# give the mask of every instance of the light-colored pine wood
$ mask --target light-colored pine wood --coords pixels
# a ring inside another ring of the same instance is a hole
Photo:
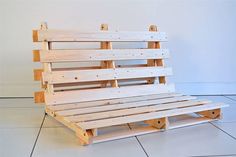
[[[210,110],[199,112],[197,113],[205,117],[213,119],[221,119],[222,118],[221,115],[222,117],[221,113],[221,109],[213,109],[215,110]]]
[[[167,41],[167,38],[166,33],[162,32],[115,32],[110,31],[88,32],[81,32],[74,30],[67,30],[69,31],[61,30],[53,30],[47,29],[49,30],[33,30],[33,41],[36,42],[41,42],[45,41],[52,42],[62,42],[62,41],[66,42],[70,41],[71,42],[99,42],[104,41],[104,42],[108,41],[112,42],[123,41],[136,41],[140,42],[151,41]]]
[[[100,106],[85,108],[69,110],[67,110],[56,112],[59,116],[60,115],[66,116],[73,115],[79,114],[77,115],[83,114],[94,113],[95,115],[95,112],[100,112],[109,111],[109,113],[111,113],[112,116],[112,112],[110,111],[116,110],[120,110],[122,111],[121,113],[123,116],[123,112],[127,115],[130,111],[131,113],[138,112],[143,112],[143,110],[141,109],[147,109],[147,110],[151,109],[155,109],[157,108],[155,107],[151,107],[149,106],[152,105],[167,103],[172,103],[180,101],[192,100],[196,98],[195,97],[187,96],[180,96],[182,97],[174,98],[168,98],[164,99],[150,100],[134,102],[125,103],[110,105]],[[192,101],[194,102],[188,102],[184,103],[184,102],[176,105],[181,105],[185,106],[187,103],[187,105],[191,105],[191,103],[193,103],[195,104],[200,102],[196,102]],[[100,116],[110,116],[110,114],[108,114],[108,112],[107,112],[102,115],[104,113],[99,114]],[[171,104],[169,105],[165,104],[165,106],[170,107],[170,108],[176,104]],[[122,110],[120,109],[133,108],[135,107],[139,107],[135,109]],[[159,105],[161,106],[156,107],[159,108],[163,109],[163,106]],[[142,108],[142,105],[143,107],[148,106],[150,107],[145,108]],[[120,111],[117,112],[119,112],[118,115],[120,112]],[[148,111],[146,111],[146,112],[150,112]]]
[[[166,41],[166,34],[158,31],[157,27],[154,25],[149,26],[149,32],[117,32],[108,31],[108,25],[102,23],[100,32],[87,32],[56,30],[48,30],[46,23],[42,23],[40,30],[33,31],[33,41],[42,43],[42,49],[33,51],[33,61],[43,63],[43,69],[34,69],[34,76],[35,80],[41,81],[44,91],[34,93],[36,103],[46,103],[45,109],[47,114],[74,131],[81,145],[87,145],[93,143],[139,135],[164,130],[193,125],[220,119],[222,117],[221,108],[228,106],[220,103],[212,103],[206,100],[196,100],[195,97],[174,93],[175,89],[173,84],[166,84],[166,77],[171,74],[171,68],[167,68],[164,64],[164,59],[168,59],[170,55],[168,49],[161,49],[160,42]],[[52,42],[100,42],[100,49],[52,49]],[[131,41],[148,42],[148,48],[144,49],[112,49],[112,42],[122,42]],[[108,133],[107,130],[104,135],[98,130],[101,128],[114,126],[115,125],[129,125],[131,130]],[[121,61],[123,60],[129,61],[136,60],[147,60],[147,64],[116,65],[114,61]],[[93,66],[81,67],[76,63],[70,62],[85,62],[92,62]],[[143,122],[150,126],[142,127]],[[101,65],[95,65],[96,62],[101,62]],[[182,116],[186,118],[178,118]]]
[[[173,93],[175,89],[173,84],[164,85],[147,85],[135,86],[131,86],[116,88],[107,88],[88,90],[80,90],[60,92],[56,92],[52,94],[50,93],[45,93],[45,98],[46,104],[56,104],[75,103],[89,101],[99,100],[106,99],[121,98],[126,97],[139,96],[155,94],[168,93]]]
[[[156,119],[148,120],[144,121],[151,126],[152,126],[158,129],[168,129],[169,125],[169,122],[168,117],[165,117]]]
[[[122,79],[141,78],[153,77],[162,76],[170,76],[172,73],[172,69],[170,68],[149,67],[141,67],[139,68],[119,68],[105,69],[85,70],[62,71],[48,72],[43,73],[43,81],[47,82],[50,84],[68,83],[79,82],[97,81],[114,80]]]
[[[56,112],[56,115],[67,116],[66,118],[71,121],[73,122],[77,122],[90,121],[100,119],[107,119],[111,118],[137,114],[160,111],[161,110],[168,110],[174,108],[185,107],[199,105],[209,103],[209,101],[188,101],[192,99],[186,99],[186,101],[179,102],[177,101],[168,102],[167,100],[165,104],[158,103],[162,101],[156,101],[156,103],[150,102],[145,101],[143,105],[141,105],[141,101],[139,104],[135,105],[135,103],[124,104],[122,105],[117,105],[117,108],[114,104],[113,106],[97,107],[84,109],[80,109],[68,111],[64,111]],[[74,116],[69,116],[70,115],[76,115]],[[127,107],[130,105],[130,108]],[[149,105],[151,106],[146,106]]]
[[[52,70],[52,64],[50,63],[43,63],[43,71],[46,72],[51,72]],[[54,92],[54,88],[53,85],[48,84],[44,84],[43,82],[42,86],[46,86],[45,92],[46,91],[47,93],[51,93],[50,94]],[[42,44],[42,50],[50,50],[51,48],[51,43],[46,41],[43,41]],[[41,27],[40,31],[47,31],[48,29],[47,23],[43,22],[42,24],[41,22]]]
[[[104,60],[106,61],[102,61],[101,64],[101,68],[115,68],[115,62],[112,60]],[[107,41],[99,43],[102,45],[100,45],[101,49],[112,49],[112,43],[110,41]],[[118,81],[115,79],[109,81],[111,85],[113,87],[118,87]],[[101,26],[101,30],[107,32],[108,30],[108,25],[106,24],[102,24]],[[104,87],[106,87],[108,82],[108,81],[103,81],[101,86]]]
[[[150,66],[162,66],[163,68],[164,64],[163,62],[164,62],[162,58],[158,58],[154,59],[150,59],[147,61],[147,65]],[[158,82],[161,83],[166,83],[166,79],[165,76],[158,76],[160,77],[155,77],[151,79],[148,80],[149,83],[155,83],[157,82],[157,78],[158,78]],[[153,49],[160,49],[161,45],[160,47],[160,42],[158,41],[154,41],[156,42],[148,42],[148,48]],[[156,25],[152,25],[149,27],[149,31],[152,32],[158,32],[158,29]]]
[[[133,60],[152,59],[169,58],[169,51],[166,49],[114,49],[110,49],[104,50],[106,46],[102,46],[100,47],[104,49],[79,50],[58,50],[42,51],[34,50],[34,61],[47,62],[61,62],[90,61],[95,61],[114,60]]]
[[[133,115],[123,117],[113,118],[103,120],[99,120],[86,122],[81,122],[77,123],[77,125],[84,129],[90,129],[103,127],[117,125],[125,123],[130,123],[140,121],[144,121],[146,120],[160,118],[165,117],[174,116],[182,114],[186,114],[194,112],[200,112],[200,111],[216,109],[224,107],[224,105],[222,104],[206,104],[204,105],[194,106],[182,108],[178,108],[170,110],[155,112],[147,113],[143,114]]]
[[[150,100],[162,99],[167,98],[174,98],[179,99],[179,97],[183,96],[182,94],[174,93],[166,93],[164,94],[147,95],[143,96],[127,97],[115,99],[102,100],[98,101],[94,101],[78,103],[73,104],[55,105],[47,105],[51,110],[58,111],[73,109],[87,108],[91,107],[100,106],[109,105],[125,103],[137,102],[141,101]]]
[[[143,127],[135,128],[130,130],[118,131],[111,133],[101,135],[93,138],[93,143],[97,143],[109,141],[119,139],[135,136],[143,135],[144,134],[153,133],[161,130],[159,129],[157,129],[153,127],[147,126],[148,127]]]

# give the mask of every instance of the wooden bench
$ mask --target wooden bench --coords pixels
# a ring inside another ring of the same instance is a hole
[[[194,97],[175,93],[174,84],[167,84],[166,77],[172,74],[172,69],[164,65],[163,60],[169,58],[170,54],[168,50],[160,48],[160,42],[168,41],[165,33],[158,31],[156,26],[151,25],[149,31],[141,32],[126,32],[108,31],[108,26],[104,24],[101,25],[101,30],[97,32],[84,32],[65,30],[54,30],[48,29],[46,24],[42,22],[40,30],[33,30],[33,41],[42,43],[42,49],[33,51],[33,61],[42,63],[43,68],[34,70],[34,79],[41,82],[43,91],[35,92],[35,103],[45,103],[45,112],[74,131],[82,144],[87,144],[100,142],[144,134],[169,129],[207,122],[221,118],[221,108],[228,105],[220,103],[213,103],[207,100],[198,100]],[[120,43],[138,42],[147,48],[112,49],[112,43],[122,46]],[[127,125],[130,129],[127,131],[112,131],[108,133],[100,133],[100,129],[105,129],[109,127],[114,127],[117,125]],[[70,45],[75,43],[84,44],[93,44],[100,47],[83,49]],[[54,48],[52,43],[59,44],[66,44],[66,48]],[[90,62],[89,66],[81,66],[83,62]],[[138,60],[142,64],[136,64],[135,60]],[[127,64],[130,61],[135,64]],[[125,63],[119,64],[120,60]]]

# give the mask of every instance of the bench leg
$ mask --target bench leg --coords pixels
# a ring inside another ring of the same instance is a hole
[[[91,130],[85,131],[84,131],[80,129],[79,128],[76,132],[76,135],[79,139],[81,145],[87,145],[92,143],[92,139],[93,135]]]
[[[215,110],[210,110],[198,112],[198,114],[199,114],[205,117],[213,119],[221,119],[222,117],[221,109],[213,109]]]
[[[158,129],[168,129],[169,124],[168,117],[163,117],[165,118],[162,118],[150,120],[145,121],[145,123],[146,123]]]

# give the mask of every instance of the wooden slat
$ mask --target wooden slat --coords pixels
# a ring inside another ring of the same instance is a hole
[[[111,133],[104,134],[94,137],[93,138],[93,143],[97,143],[113,140],[125,138],[135,136],[151,133],[153,133],[161,130],[153,127],[147,126],[143,126],[145,127],[133,128],[132,130],[128,130],[120,131],[121,130]]]
[[[91,121],[93,120],[117,117],[130,115],[144,113],[157,111],[170,109],[175,108],[190,106],[199,105],[203,104],[210,103],[210,101],[205,101],[195,100],[193,101],[189,101],[177,102],[179,101],[168,103],[163,104],[161,103],[155,103],[154,101],[147,106],[148,101],[144,102],[145,106],[144,105],[142,106],[130,108],[122,109],[114,109],[110,111],[106,111],[94,113],[85,114],[79,115],[79,112],[77,116],[69,116],[65,118],[69,120],[75,122]],[[65,110],[64,112],[66,112]]]
[[[94,101],[78,103],[74,104],[56,105],[46,106],[51,109],[49,110],[58,111],[63,110],[76,109],[87,108],[97,106],[109,105],[116,104],[126,103],[142,101],[149,100],[159,99],[168,98],[178,97],[183,96],[182,94],[174,93],[166,93],[164,94],[150,95],[134,97],[128,97],[116,99],[102,100],[98,101]]]
[[[155,67],[141,67],[139,68],[124,68],[104,69],[83,70],[63,71],[58,71],[47,73],[43,73],[43,81],[52,84],[66,83],[81,82],[98,81],[122,79],[143,78],[161,76],[168,76],[172,74],[172,72],[171,68]]]
[[[149,126],[145,126],[143,127],[133,128],[130,130],[118,131],[110,133],[100,135],[93,138],[93,143],[98,143],[113,140],[130,137],[134,136],[143,135],[145,134],[157,132],[162,130],[163,129],[159,129]],[[173,122],[169,124],[168,130],[187,126],[199,124],[207,122],[214,121],[214,119],[211,119],[203,117],[193,117],[186,120],[182,120]]]
[[[56,112],[56,114],[66,116],[72,115],[76,115],[92,113],[98,112],[109,111],[123,109],[127,108],[138,107],[150,105],[160,104],[165,103],[169,103],[173,102],[182,101],[188,100],[195,99],[195,97],[187,96],[181,96],[181,97],[174,98],[176,97],[171,98],[159,99],[149,100],[134,102],[118,104],[111,105],[99,106],[87,108],[77,109],[68,110]]]
[[[115,60],[129,60],[152,59],[169,58],[170,55],[168,50],[166,49],[157,49],[159,50],[153,49],[111,49],[106,50],[102,49],[93,49],[89,50],[58,50],[42,51],[44,50],[39,51],[39,52],[35,50],[34,53],[34,59],[38,61],[39,60],[42,62],[65,62],[84,61],[94,61]]]
[[[52,71],[66,71],[77,70],[81,70],[96,69],[101,69],[101,67],[99,66],[93,66],[89,67],[75,67],[59,68],[52,68]],[[36,80],[34,81],[38,81],[42,79],[42,75],[43,69],[35,69],[34,76],[34,78],[38,79]],[[146,67],[146,65],[142,64],[139,64],[135,65],[118,65],[117,67],[121,68],[136,67]]]
[[[106,119],[102,120],[91,121],[87,122],[80,122],[76,124],[83,129],[88,129],[99,128],[109,126],[117,125],[126,123],[130,123],[140,121],[165,117],[174,116],[178,115],[185,114],[202,111],[205,110],[217,109],[218,108],[226,107],[225,105],[221,104],[206,104],[204,105],[194,106],[182,108],[178,108],[169,110],[154,112],[142,114],[126,116],[122,117]]]
[[[170,93],[175,91],[174,86],[173,84],[168,84],[170,85],[164,84],[160,85],[147,85],[131,86],[116,88],[107,88],[88,90],[70,91],[60,92],[56,92],[52,94],[46,93],[45,97],[46,103],[47,104],[58,104],[73,103],[77,103],[81,102],[98,100],[107,99],[119,98],[137,96],[148,95],[153,94]]]
[[[162,32],[115,32],[109,31],[89,32],[82,32],[70,30],[67,31],[63,30],[33,30],[33,41],[36,42],[48,41],[55,42],[69,42],[67,41],[76,42],[91,42],[112,41],[137,41],[141,42],[148,41],[167,41],[167,38],[166,33]]]

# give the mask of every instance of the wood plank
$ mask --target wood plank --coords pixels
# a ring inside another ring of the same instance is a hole
[[[172,93],[175,91],[174,86],[173,84],[163,84],[161,85],[147,85],[131,86],[115,88],[105,88],[89,90],[70,91],[60,92],[56,92],[52,94],[48,93],[46,93],[45,98],[46,104],[58,104],[75,103],[98,100],[107,99],[119,98],[137,96],[166,93]]]
[[[52,84],[68,83],[81,82],[97,81],[112,80],[126,79],[139,78],[143,78],[161,76],[168,76],[172,74],[172,69],[170,68],[156,67],[142,67],[138,68],[123,68],[103,69],[82,70],[64,71],[44,72],[43,75],[43,81]]]
[[[159,50],[153,49],[106,49],[108,50],[100,49],[92,49],[90,50],[52,50],[48,51],[40,50],[40,52],[39,52],[35,50],[34,52],[34,56],[35,60],[39,60],[42,62],[73,62],[80,61],[78,62],[89,61],[94,61],[115,60],[133,60],[152,59],[169,58],[170,55],[168,49],[157,49]]]
[[[145,127],[132,128],[131,130],[127,130],[123,131],[109,133],[100,135],[93,138],[93,143],[99,143],[107,141],[119,139],[136,136],[143,135],[145,134],[157,132],[162,130],[164,129],[157,129],[153,127],[149,126],[143,126]],[[187,126],[199,124],[207,122],[214,121],[214,119],[211,119],[203,117],[193,117],[193,118],[181,121],[172,122],[167,130],[174,129],[182,127],[186,127]]]
[[[168,98],[179,97],[184,95],[177,93],[164,93],[166,94],[149,95],[134,97],[127,97],[116,99],[103,100],[95,101],[85,102],[72,104],[58,105],[50,105],[52,106],[47,105],[51,110],[56,111],[64,110],[75,109],[87,108],[97,106],[109,105],[116,104],[126,103],[142,101],[149,100],[159,99]]]
[[[193,101],[187,101],[177,102],[179,101],[168,103],[163,104],[161,103],[155,103],[155,101],[153,101],[149,104],[145,104],[148,102],[146,101],[143,106],[136,107],[123,109],[115,109],[108,111],[99,112],[95,113],[89,112],[89,114],[85,114],[79,115],[80,114],[79,112],[77,116],[69,116],[65,118],[69,120],[70,121],[74,122],[93,121],[91,120],[105,119],[123,116],[138,114],[144,113],[157,111],[170,109],[174,108],[185,107],[210,103],[210,101],[202,100],[197,100]],[[151,106],[146,106],[149,105]],[[66,112],[65,110],[64,113]]]
[[[171,123],[170,122],[169,129],[174,129],[178,128],[183,127],[194,125],[195,125],[207,122],[214,121],[214,119],[212,119],[204,117],[192,117],[190,118],[189,116],[189,118],[182,120],[177,120]]]
[[[195,97],[189,96],[182,96],[175,98],[176,97],[161,99],[147,100],[143,101],[133,102],[117,104],[109,105],[98,106],[86,108],[79,109],[75,109],[62,111],[56,112],[56,114],[66,116],[72,115],[76,115],[92,113],[106,111],[118,110],[127,108],[138,107],[150,105],[160,104],[165,103],[169,103],[181,101],[190,100],[195,99]]]
[[[113,140],[125,138],[135,136],[151,133],[156,132],[161,130],[159,129],[157,129],[153,127],[147,126],[143,127],[142,127],[131,129],[133,130],[128,130],[116,132],[105,134],[94,137],[93,138],[93,143],[97,143]]]
[[[52,42],[69,42],[67,41],[76,42],[89,42],[114,41],[137,41],[141,42],[150,41],[167,41],[167,37],[166,33],[162,32],[116,32],[108,31],[88,32],[82,32],[74,30],[33,30],[33,41],[36,42],[41,42],[45,41]]]
[[[44,84],[44,82],[42,82],[42,87],[46,87],[45,89],[47,92],[48,93],[52,94],[54,91],[54,86],[49,84]],[[52,47],[52,42],[43,41],[41,44],[42,44],[42,50],[50,50]],[[52,63],[43,63],[43,71],[46,72],[51,72],[52,70]],[[41,29],[39,30],[43,31],[47,31],[48,29],[47,23],[43,22],[41,24]]]
[[[117,125],[126,123],[130,123],[135,122],[147,120],[159,118],[173,116],[184,114],[185,114],[207,110],[215,109],[219,108],[226,107],[225,105],[221,104],[206,104],[204,105],[187,107],[183,108],[179,108],[163,111],[154,112],[142,114],[126,116],[122,117],[106,119],[102,120],[91,121],[87,122],[80,122],[76,124],[81,127],[83,129],[88,129],[99,128],[109,126]]]

